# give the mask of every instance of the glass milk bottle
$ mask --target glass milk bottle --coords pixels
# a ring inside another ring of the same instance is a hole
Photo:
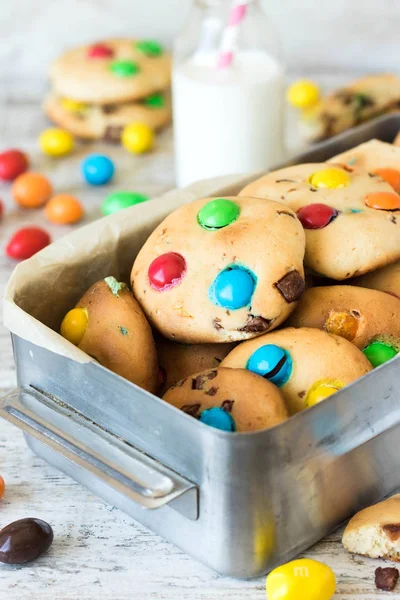
[[[279,55],[279,48],[275,34],[257,0],[237,0],[236,4],[229,0],[195,0],[189,19],[175,42],[173,72],[173,100],[176,172],[177,186],[182,187],[201,179],[230,174],[249,173],[266,169],[281,160],[283,152],[284,91],[283,70]]]

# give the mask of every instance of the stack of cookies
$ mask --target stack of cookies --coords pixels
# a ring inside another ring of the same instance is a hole
[[[78,138],[93,140],[100,139],[112,142],[119,142],[123,128],[133,122],[145,123],[156,130],[166,126],[171,119],[170,81],[171,75],[170,57],[158,42],[151,40],[114,39],[70,50],[53,63],[50,70],[51,91],[44,104],[44,111],[49,119]]]

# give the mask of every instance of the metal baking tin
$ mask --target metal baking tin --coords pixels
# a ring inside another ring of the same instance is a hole
[[[0,401],[0,414],[23,430],[29,447],[44,459],[186,552],[222,574],[243,578],[260,576],[278,564],[289,560],[323,537],[358,510],[394,491],[400,483],[400,462],[397,456],[397,443],[400,433],[400,357],[376,369],[311,409],[291,417],[288,421],[269,430],[252,433],[230,434],[206,426],[94,362],[80,364],[12,334],[19,388]],[[321,161],[372,138],[392,141],[400,128],[400,114],[379,119],[322,144],[290,162]]]

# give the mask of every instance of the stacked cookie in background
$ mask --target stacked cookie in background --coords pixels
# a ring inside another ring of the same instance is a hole
[[[112,39],[105,41],[69,50],[52,64],[50,71],[51,90],[44,104],[44,111],[48,118],[56,124],[79,138],[91,140],[102,140],[118,143],[124,127],[132,123],[144,123],[156,131],[171,122],[171,108],[170,89],[171,69],[170,56],[157,41],[148,40]]]

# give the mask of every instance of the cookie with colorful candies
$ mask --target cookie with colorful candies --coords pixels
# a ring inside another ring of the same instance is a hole
[[[305,291],[295,311],[291,316],[287,324],[296,327],[309,327],[321,329],[333,334],[343,337],[354,344],[363,351],[374,367],[378,366],[397,355],[400,349],[400,300],[384,292],[352,286],[341,286],[313,287]]]
[[[288,417],[288,412],[281,393],[278,388],[268,381],[244,369],[232,369],[221,368],[206,370],[187,377],[168,390],[163,397],[165,401],[205,424],[224,431],[233,432],[242,432],[266,429],[285,421]]]
[[[254,196],[282,202],[296,212],[305,229],[306,239],[305,265],[317,274],[337,280],[343,280],[375,270],[400,258],[400,197],[382,177],[363,170],[319,163],[298,165],[272,172],[249,184],[239,194],[245,196]]]
[[[57,96],[84,103],[104,105],[115,103],[122,103],[144,98],[156,92],[165,90],[170,84],[170,57],[157,42],[150,40],[112,39],[106,41],[71,49],[56,60],[51,66],[50,77],[53,90]]]
[[[400,148],[388,143],[378,140],[371,140],[345,152],[331,158],[328,162],[342,165],[349,169],[362,169],[379,176],[390,185],[396,193],[400,193]]]
[[[190,343],[234,342],[254,337],[275,328],[285,320],[293,310],[305,287],[303,265],[305,238],[303,228],[291,209],[277,203],[255,198],[224,197],[200,199],[180,207],[168,216],[152,233],[137,256],[132,269],[131,278],[135,295],[152,325],[166,337],[175,341]]]
[[[59,96],[52,91],[44,102],[44,112],[51,121],[70,132],[78,138],[87,139],[102,139],[109,142],[119,143],[124,127],[133,122],[147,125],[153,130],[161,129],[171,122],[171,101],[168,93],[158,92],[135,102],[111,103],[103,105],[78,102],[71,99]]]
[[[237,369],[247,369],[267,379],[280,388],[290,413],[294,414],[319,402],[372,370],[371,364],[360,350],[350,342],[343,338],[317,329],[307,328],[297,329],[290,327],[266,334],[238,345],[221,363],[221,367]]]
[[[125,283],[118,282],[114,277],[107,277],[93,284],[78,302],[75,307],[66,314],[61,324],[60,333],[69,341],[88,354],[102,365],[141,387],[155,394],[158,388],[158,368],[156,351],[151,329],[139,305]]]

